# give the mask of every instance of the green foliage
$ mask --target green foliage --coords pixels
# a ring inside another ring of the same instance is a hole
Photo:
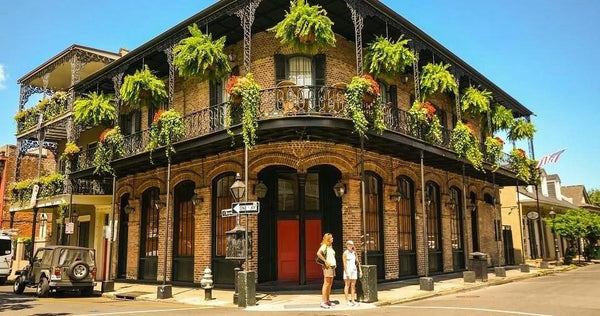
[[[491,119],[492,123],[492,130],[495,131],[504,130],[508,130],[513,126],[515,122],[514,117],[511,110],[499,104],[492,107]]]
[[[407,112],[407,121],[409,132],[412,136],[420,138],[430,143],[435,144],[442,142],[442,127],[439,118],[435,115],[436,109],[430,102],[426,102],[422,103],[418,101],[415,101],[412,107]]]
[[[371,118],[373,130],[377,133],[381,135],[385,127],[383,116],[382,100],[379,96],[379,88],[374,80],[369,75],[364,75],[360,77],[358,76],[353,77],[352,81],[347,85],[345,93],[346,109],[354,124],[354,129],[361,137],[365,137],[369,127],[369,118]],[[363,100],[364,94],[370,94],[375,96],[373,104],[365,104]]]
[[[460,101],[462,111],[471,114],[480,114],[489,111],[490,107],[490,102],[492,99],[492,93],[486,90],[480,90],[471,86],[470,86],[464,90]]]
[[[536,131],[536,129],[533,123],[528,121],[524,118],[519,118],[514,120],[514,125],[510,127],[507,137],[510,141],[516,141],[533,138]]]
[[[524,150],[518,148],[514,148],[509,154],[509,164],[512,169],[516,172],[516,176],[521,180],[528,184],[535,183],[539,182],[539,171],[536,167],[536,161],[528,158]]]
[[[216,80],[225,77],[231,70],[224,49],[226,37],[222,37],[214,42],[211,34],[202,34],[197,25],[195,24],[188,27],[191,36],[183,39],[173,48],[174,57],[173,61],[179,72],[179,75],[185,77],[198,77],[202,80]]]
[[[100,94],[94,92],[87,94],[82,98],[77,99],[74,103],[73,114],[75,123],[88,126],[95,126],[113,124],[117,116],[117,111],[112,101],[114,96],[112,95],[105,95],[101,92]]]
[[[143,106],[147,106],[151,104],[155,105],[159,105],[166,101],[168,97],[165,87],[165,83],[161,80],[149,69],[147,65],[144,65],[142,70],[138,70],[132,75],[127,75],[120,90],[120,96],[122,100],[133,109]]]
[[[232,122],[232,113],[237,110],[234,108],[241,106],[242,108],[242,134],[244,144],[250,149],[255,145],[256,139],[256,132],[258,128],[258,122],[257,120],[261,99],[260,91],[262,87],[255,81],[252,73],[248,73],[243,77],[235,76],[230,79],[230,81],[235,80],[235,84],[232,85],[227,89],[230,94],[230,100],[227,109],[227,114],[225,118],[225,124],[228,134],[233,136],[233,132],[229,128]],[[235,96],[241,96],[241,104],[237,105],[233,103],[232,98]]]
[[[600,190],[598,189],[592,189],[587,192],[587,193],[590,200],[590,203],[597,206],[600,206]]]
[[[169,159],[171,154],[176,153],[173,144],[183,138],[184,132],[184,126],[183,119],[180,113],[173,109],[166,111],[160,111],[155,115],[150,132],[150,138],[146,150],[149,150],[151,156],[153,151],[160,147],[165,147],[166,155]]]
[[[17,124],[17,133],[23,132],[37,125],[41,113],[44,122],[52,120],[67,112],[68,108],[67,104],[68,96],[65,92],[60,91],[53,94],[50,98],[46,98],[42,100],[36,105],[30,108],[18,112],[14,118]]]
[[[459,121],[451,134],[450,141],[452,150],[456,152],[459,158],[466,158],[473,166],[476,170],[484,171],[483,166],[483,155],[479,147],[479,143],[477,137],[475,137],[474,132],[468,125]]]
[[[393,77],[395,75],[399,73],[403,73],[406,67],[410,65],[415,61],[415,57],[411,50],[406,46],[410,39],[404,39],[403,35],[396,41],[391,41],[382,36],[378,36],[374,41],[370,43],[367,49],[367,53],[365,57],[364,70],[373,76],[376,77],[381,74]]]
[[[32,196],[33,188],[36,184],[39,188],[37,199],[49,198],[53,196],[63,194],[64,192],[64,176],[58,173],[54,173],[49,175],[35,179],[24,180],[13,184],[10,189],[12,194],[12,199],[22,205],[23,205],[29,202]]]
[[[280,40],[282,44],[287,45],[298,50],[303,53],[314,54],[330,46],[335,47],[336,42],[335,35],[332,30],[333,23],[327,16],[327,12],[318,5],[311,6],[304,0],[292,0],[290,6],[290,11],[286,13],[284,19],[276,25],[267,31],[276,32],[275,37]]]
[[[485,152],[487,160],[492,163],[494,171],[500,167],[500,162],[503,156],[503,152],[504,142],[498,137],[491,137],[487,136],[484,144],[485,146]]]
[[[94,174],[112,174],[113,170],[110,164],[113,160],[120,158],[124,155],[124,138],[120,130],[119,126],[113,127],[115,128],[105,130],[102,135],[94,154],[93,165],[95,167]]]
[[[600,215],[581,209],[572,209],[563,214],[559,214],[549,222],[551,226],[558,235],[569,239],[573,246],[579,238],[585,238],[589,245],[595,245],[600,238]],[[592,252],[588,250],[586,254],[586,260],[591,259]]]
[[[80,149],[75,143],[71,142],[67,142],[65,146],[65,148],[61,156],[60,157],[61,160],[69,160],[74,158],[80,151]]]
[[[437,92],[443,93],[446,92],[451,92],[455,94],[458,92],[458,86],[453,75],[447,69],[452,65],[443,63],[435,64],[429,63],[423,67],[422,72],[420,75],[420,88],[422,100],[426,100],[428,97]]]

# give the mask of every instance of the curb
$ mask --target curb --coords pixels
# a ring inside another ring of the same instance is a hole
[[[373,304],[376,306],[383,306],[400,304],[412,302],[440,296],[471,291],[493,286],[501,285],[533,278],[550,275],[558,273],[570,271],[575,269],[578,267],[568,266],[557,270],[541,270],[533,273],[495,280],[488,282],[484,282],[471,286],[461,288],[457,288],[445,290],[441,290],[436,292],[410,297],[399,299],[380,301]]]

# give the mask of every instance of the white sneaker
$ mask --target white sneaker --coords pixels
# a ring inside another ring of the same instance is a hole
[[[320,304],[320,306],[321,308],[326,309],[330,309],[330,306],[323,302]]]
[[[350,301],[348,301],[347,304],[347,306],[354,306],[354,303]]]

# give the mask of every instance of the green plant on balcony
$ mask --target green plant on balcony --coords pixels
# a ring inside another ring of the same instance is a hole
[[[381,134],[385,128],[383,116],[383,111],[381,99],[379,95],[380,93],[379,84],[369,75],[365,75],[353,77],[352,81],[347,85],[345,93],[345,98],[347,106],[346,109],[354,124],[354,129],[361,137],[365,136],[369,128],[369,123],[377,134]]]
[[[22,205],[25,202],[31,200],[32,191],[34,183],[34,180],[30,179],[29,180],[25,180],[18,182],[12,184],[10,188],[12,200],[17,202]]]
[[[70,160],[68,161],[75,159],[80,152],[80,149],[75,143],[71,142],[67,142],[65,146],[65,148],[60,158],[62,160]]]
[[[539,182],[539,171],[536,167],[536,161],[527,157],[526,152],[522,149],[518,148],[514,148],[509,154],[509,164],[511,168],[515,171],[518,178],[526,183]]]
[[[230,128],[232,124],[234,113],[238,112],[241,105],[242,113],[241,118],[243,142],[248,148],[252,148],[255,144],[258,125],[257,119],[261,100],[260,90],[261,86],[255,81],[252,73],[248,73],[244,76],[231,76],[226,87],[226,92],[229,96],[229,100],[227,108],[227,113],[225,117],[225,126],[229,135],[234,135]]]
[[[486,112],[490,110],[490,102],[492,99],[492,93],[484,89],[480,90],[471,86],[470,86],[464,90],[462,96],[460,100],[461,104],[461,109],[466,113],[475,115],[480,114]]]
[[[10,187],[12,199],[22,205],[30,201],[32,196],[33,188],[36,185],[40,186],[37,197],[39,199],[49,198],[53,196],[63,194],[64,192],[64,176],[58,173],[54,173],[49,175],[35,179],[29,179],[15,183]]]
[[[100,141],[94,153],[93,166],[95,167],[94,174],[111,174],[113,170],[109,164],[114,160],[120,158],[124,155],[124,138],[118,125],[117,127],[105,129],[100,136]]]
[[[166,156],[168,157],[175,152],[173,144],[183,138],[184,132],[184,126],[183,119],[180,113],[173,109],[171,109],[166,111],[160,110],[154,116],[150,131],[150,138],[146,150],[150,150],[150,159],[152,163],[152,152],[160,147],[165,147]]]
[[[514,120],[514,124],[510,128],[507,137],[510,141],[516,141],[533,138],[536,131],[536,129],[533,123],[528,121],[524,118],[519,118]]]
[[[127,75],[120,90],[120,97],[130,108],[135,109],[143,106],[154,105],[159,105],[166,101],[168,97],[165,87],[165,83],[161,80],[149,69],[147,65],[144,65],[142,70],[138,70],[132,75]]]
[[[437,92],[441,93],[448,92],[457,93],[458,87],[454,77],[447,69],[452,65],[441,63],[437,64],[429,63],[423,67],[420,77],[420,82],[419,82],[422,100],[426,99],[433,94]]]
[[[224,78],[231,70],[224,49],[226,37],[222,37],[214,42],[211,34],[204,34],[199,30],[198,25],[194,24],[188,27],[189,32],[191,36],[181,40],[173,49],[174,57],[173,61],[179,72],[179,75],[183,77],[198,77],[202,80],[214,80]]]
[[[42,121],[49,121],[67,112],[67,93],[58,91],[49,98],[44,98],[36,105],[24,110],[20,110],[15,116],[14,118],[17,124],[17,134],[34,127],[38,122],[41,113],[42,117]]]
[[[335,35],[332,29],[333,22],[327,16],[327,12],[318,5],[311,6],[304,0],[292,0],[290,6],[290,11],[287,12],[283,20],[268,30],[276,33],[275,37],[280,40],[282,44],[287,45],[304,53],[313,54],[330,46],[335,47],[336,42]]]
[[[452,132],[450,138],[451,147],[454,152],[456,152],[459,158],[464,158],[472,164],[475,169],[482,171],[484,171],[483,166],[483,155],[480,149],[478,140],[476,136],[474,127],[469,123],[463,123],[459,121]]]
[[[485,154],[488,161],[492,163],[494,171],[500,167],[500,162],[503,156],[504,141],[499,137],[493,137],[487,136],[484,144],[485,146]]]
[[[392,77],[397,74],[404,72],[406,67],[410,65],[415,61],[415,57],[411,50],[406,46],[410,39],[404,39],[403,35],[396,41],[392,41],[382,36],[378,36],[374,41],[369,44],[365,58],[364,70],[375,77],[382,75]]]
[[[407,112],[407,121],[409,132],[412,136],[420,138],[430,143],[436,144],[442,142],[442,126],[438,117],[436,114],[436,108],[429,101],[423,102],[415,101],[412,107]]]
[[[491,116],[492,128],[493,131],[505,130],[509,130],[513,126],[515,122],[514,117],[511,110],[499,104],[494,105],[492,108]]]
[[[67,112],[68,94],[62,91],[58,91],[53,94],[49,99],[49,101],[44,110],[39,109],[44,113],[44,120],[51,120]]]
[[[112,101],[113,99],[113,95],[106,95],[103,93],[92,92],[87,94],[83,97],[78,99],[74,102],[73,113],[75,123],[90,126],[95,126],[106,125],[114,123],[117,115],[117,111]]]

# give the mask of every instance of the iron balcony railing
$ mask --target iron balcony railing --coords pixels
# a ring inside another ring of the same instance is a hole
[[[263,120],[302,116],[330,117],[351,120],[347,112],[343,88],[328,86],[285,86],[261,90],[261,99],[259,110],[258,119]],[[184,135],[181,142],[224,130],[228,103],[224,102],[203,109],[184,116]],[[384,118],[386,129],[427,142],[425,135],[419,130],[412,130],[408,123],[407,112],[389,103],[384,106]],[[125,158],[145,152],[149,141],[150,130],[147,129],[136,133],[125,136],[124,144]],[[93,167],[93,150],[80,153],[74,172]],[[443,127],[441,141],[432,144],[446,149],[451,150],[450,141],[451,130]],[[241,113],[236,106],[232,111],[232,126],[239,124],[241,120]],[[501,164],[506,167],[505,158]]]

